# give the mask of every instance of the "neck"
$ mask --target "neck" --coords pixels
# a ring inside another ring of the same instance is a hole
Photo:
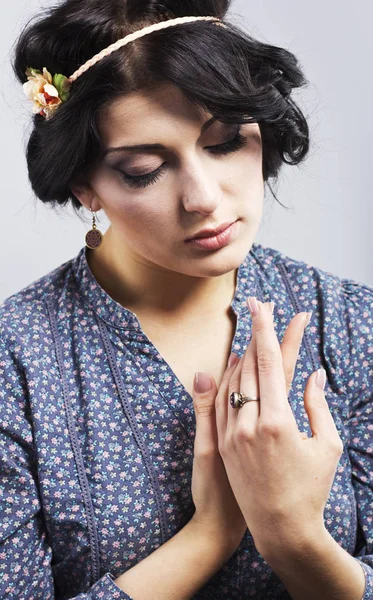
[[[195,277],[161,268],[159,266],[142,261],[127,252],[122,252],[112,248],[109,240],[104,238],[104,242],[101,247],[95,250],[87,250],[87,260],[90,268],[99,285],[117,302],[138,315],[154,317],[177,321],[181,318],[190,320],[213,319],[228,313],[236,287],[238,269],[229,272],[217,277]]]

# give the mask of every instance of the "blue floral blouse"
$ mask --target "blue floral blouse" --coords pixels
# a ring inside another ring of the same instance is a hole
[[[3,600],[131,599],[113,580],[149,555],[186,525],[194,511],[191,488],[195,426],[192,398],[144,332],[136,315],[115,301],[100,286],[89,269],[85,246],[77,256],[5,300],[0,307],[0,595]],[[292,317],[299,312],[313,310],[312,320],[304,336],[289,401],[300,430],[312,435],[303,401],[306,380],[320,365],[327,370],[326,396],[344,447],[324,514],[325,526],[336,541],[359,562],[365,574],[366,586],[363,600],[373,600],[373,288],[350,279],[344,279],[255,243],[238,269],[237,285],[231,307],[238,319],[231,349],[241,358],[251,338],[251,318],[245,300],[250,295],[275,303],[274,322],[280,341]],[[291,599],[284,585],[257,551],[248,529],[237,551],[194,597],[198,600],[254,599]]]

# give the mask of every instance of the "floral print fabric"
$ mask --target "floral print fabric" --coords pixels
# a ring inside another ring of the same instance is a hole
[[[113,582],[115,578],[141,561],[179,531],[192,517],[194,510],[191,488],[195,426],[192,398],[143,330],[137,315],[116,302],[100,286],[89,269],[86,246],[76,256],[3,302],[0,313],[0,597],[6,599],[48,600],[53,599],[132,599]],[[325,526],[337,542],[359,562],[367,580],[363,600],[373,600],[373,288],[350,279],[344,279],[255,243],[238,269],[236,291],[230,308],[236,314],[236,329],[231,348],[241,358],[251,338],[251,319],[245,299],[252,294],[264,302],[275,301],[274,322],[280,342],[291,318],[299,311],[313,311],[311,322],[304,336],[289,401],[300,430],[312,435],[303,403],[305,384],[311,373],[321,366],[327,370],[326,397],[344,447],[324,514]],[[238,549],[227,562],[195,596],[195,600],[270,599],[291,600],[285,586],[257,551],[248,529]]]

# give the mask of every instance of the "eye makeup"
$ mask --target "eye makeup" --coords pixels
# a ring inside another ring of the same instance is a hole
[[[132,188],[145,188],[157,182],[161,177],[165,169],[166,161],[158,168],[150,173],[142,175],[131,175],[122,171],[118,170],[121,178],[125,183],[127,185]],[[219,155],[226,155],[240,150],[247,144],[247,140],[240,132],[240,126],[234,138],[222,144],[208,147],[207,148],[212,154]]]

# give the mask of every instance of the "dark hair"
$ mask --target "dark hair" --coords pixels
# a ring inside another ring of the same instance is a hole
[[[306,156],[309,149],[309,128],[303,113],[290,97],[292,90],[308,83],[295,56],[285,49],[259,42],[225,19],[226,29],[205,21],[197,21],[154,32],[127,45],[98,62],[72,84],[68,100],[60,106],[49,120],[38,114],[34,115],[34,127],[27,146],[28,173],[33,191],[39,199],[54,206],[65,205],[71,200],[74,208],[78,210],[83,206],[68,187],[71,182],[84,181],[100,158],[103,148],[96,122],[97,117],[117,96],[167,82],[176,85],[191,102],[209,112],[219,120],[229,123],[259,123],[263,142],[263,179],[274,193],[267,180],[277,178],[282,164],[298,165]],[[12,67],[21,84],[27,81],[25,70],[29,67],[70,76],[75,70],[101,50],[124,36],[149,24],[180,16],[215,16],[223,20],[230,6],[230,0],[71,0],[65,0],[59,4],[44,10],[28,22],[16,43]]]

